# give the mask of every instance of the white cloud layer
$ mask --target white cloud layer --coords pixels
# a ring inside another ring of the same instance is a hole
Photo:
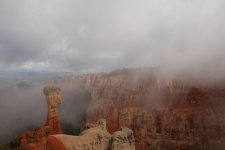
[[[74,71],[74,72],[110,70],[126,67],[159,66],[163,66],[168,69],[176,72],[182,70],[189,70],[196,74],[206,73],[220,75],[225,75],[225,13],[225,0],[141,0],[113,0],[109,1],[97,0],[22,0],[18,1],[8,0],[0,0],[0,69],[7,69],[35,70],[46,71]]]

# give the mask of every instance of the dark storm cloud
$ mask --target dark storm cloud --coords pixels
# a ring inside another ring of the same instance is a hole
[[[70,0],[35,0],[23,0],[19,1],[5,0],[0,0],[0,67],[3,68],[33,70],[55,70],[76,71],[81,72],[85,71],[110,70],[125,67],[163,66],[169,70],[177,71],[184,69],[191,70],[197,74],[203,72],[208,71],[221,73],[225,72],[223,68],[225,52],[224,48],[225,46],[225,20],[225,4],[223,0],[173,0],[169,1],[163,0],[150,0],[136,1],[124,0],[116,1],[78,0],[74,1]]]

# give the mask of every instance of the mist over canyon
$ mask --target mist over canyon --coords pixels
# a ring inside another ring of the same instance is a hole
[[[170,149],[189,150],[224,149],[225,129],[225,49],[225,0],[141,0],[116,0],[112,1],[86,0],[22,0],[18,1],[8,0],[0,0],[0,131],[0,145],[4,145],[15,139],[12,145],[20,143],[20,146],[16,145],[21,150],[32,150],[49,148],[53,150],[55,145],[60,146],[62,150],[70,150],[70,146],[97,149],[104,147],[109,150],[118,149],[122,147],[130,147],[127,149]],[[63,136],[58,136],[53,133],[55,125],[57,130]],[[88,136],[89,142],[85,142],[81,146],[76,141],[85,141]],[[49,89],[49,94],[45,93],[43,88]],[[73,141],[69,145],[67,141]],[[9,148],[10,144],[5,146]]]
[[[47,111],[46,101],[43,92],[43,87],[47,85],[56,84],[63,81],[63,77],[58,75],[54,76],[42,76],[38,75],[34,77],[23,76],[15,77],[13,74],[11,78],[5,77],[1,77],[0,100],[0,114],[1,118],[0,135],[0,145],[5,144],[14,139],[20,135],[25,131],[29,130],[33,130],[41,126],[45,122]],[[80,91],[73,87],[67,88],[66,87],[62,89],[62,94],[63,104],[60,108],[60,113],[62,124],[63,129],[65,129],[65,133],[72,134],[78,134],[80,131],[80,123],[84,121],[85,117],[85,113],[87,105],[90,100],[89,95],[84,91]]]
[[[106,118],[106,128],[111,133],[117,131],[120,127],[124,126],[128,127],[134,131],[135,143],[137,149],[145,149],[156,146],[153,139],[162,142],[158,146],[173,147],[173,140],[180,141],[189,139],[189,148],[196,149],[200,148],[207,149],[212,149],[216,147],[221,147],[224,139],[225,132],[224,111],[225,102],[224,95],[225,85],[223,81],[217,82],[211,82],[180,75],[172,78],[165,75],[163,68],[141,68],[137,69],[125,69],[117,70],[107,73],[70,74],[62,76],[52,77],[37,77],[25,80],[19,79],[17,85],[1,88],[1,114],[3,123],[1,126],[1,142],[4,144],[17,137],[26,131],[33,130],[42,126],[46,120],[47,110],[46,101],[43,94],[43,87],[47,85],[55,85],[61,88],[62,103],[59,109],[59,116],[64,134],[74,135],[78,135],[82,130],[84,123],[90,122],[94,122],[102,118]],[[200,139],[207,139],[207,142],[202,142],[193,137],[196,136]],[[174,130],[177,128],[182,128],[183,125],[185,128],[178,131]],[[166,138],[171,141],[167,143],[163,143]],[[176,124],[177,118],[180,118],[180,123]],[[157,117],[161,121],[157,123]],[[157,140],[155,136],[160,136]]]

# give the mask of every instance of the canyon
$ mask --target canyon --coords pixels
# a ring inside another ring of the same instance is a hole
[[[81,76],[68,76],[65,80],[65,85],[77,85],[90,93],[91,97],[91,101],[87,110],[86,122],[94,122],[100,118],[105,118],[107,123],[107,128],[110,133],[117,131],[120,127],[124,126],[133,130],[135,139],[135,146],[137,150],[154,149],[180,150],[217,149],[224,149],[225,145],[225,93],[224,84],[220,84],[213,85],[192,81],[177,77],[169,80],[160,75],[159,70],[133,69],[124,69],[108,73],[88,74]]]
[[[78,136],[74,136],[63,134],[60,123],[58,113],[58,107],[62,102],[61,97],[59,93],[60,92],[60,88],[53,86],[44,87],[43,91],[46,97],[48,106],[48,113],[46,122],[44,126],[34,131],[30,131],[26,132],[21,136],[19,137],[20,145],[15,149],[22,150],[90,150],[88,149],[97,150],[101,149],[104,150],[117,150],[121,149],[130,150],[135,150],[135,142],[133,132],[132,130],[126,127],[121,127],[119,131],[117,131],[112,134],[109,133],[106,128],[106,123],[105,119],[100,119],[94,123],[86,123],[84,131]]]
[[[214,150],[212,149],[220,150],[224,149],[225,145],[225,87],[223,83],[214,85],[187,80],[179,77],[168,79],[162,76],[158,70],[138,69],[124,69],[106,73],[97,73],[78,75],[74,75],[66,76],[63,81],[58,83],[58,86],[62,88],[68,88],[72,87],[76,90],[86,91],[90,96],[90,102],[86,111],[85,122],[81,124],[81,136],[75,136],[63,135],[55,112],[51,115],[55,110],[48,112],[48,118],[44,127],[28,134],[23,135],[21,139],[21,145],[28,145],[22,140],[26,139],[31,146],[41,142],[45,147],[39,147],[40,150],[49,147],[49,149],[57,149],[54,145],[63,146],[67,149],[71,149],[70,145],[76,149],[88,149],[92,142],[98,144],[91,149],[109,149],[125,147],[131,147],[127,149],[148,150]],[[104,135],[103,141],[109,146],[102,146],[98,147],[99,142],[95,142],[96,135]],[[98,123],[103,117],[105,120],[104,126],[97,127],[96,122]],[[51,98],[55,100],[60,98],[56,91]],[[124,137],[122,141],[117,143],[111,141],[116,141],[122,138],[115,138],[116,135]],[[58,102],[54,104],[55,108],[61,103],[57,100]],[[78,140],[83,142],[80,146]],[[49,99],[47,95],[46,96],[49,105]],[[87,128],[88,124],[92,127]]]

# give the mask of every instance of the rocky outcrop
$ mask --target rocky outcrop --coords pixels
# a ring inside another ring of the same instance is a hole
[[[34,130],[36,131],[29,131],[24,133],[20,138],[20,145],[18,149],[21,150],[42,150],[46,149],[47,139],[47,137],[50,133],[50,128],[46,126],[39,129]]]
[[[44,93],[46,96],[48,106],[48,110],[47,121],[43,127],[34,131],[29,131],[24,133],[20,138],[20,146],[17,148],[20,150],[85,150],[89,149],[96,150],[118,150],[122,148],[126,148],[128,150],[133,150],[136,148],[134,147],[135,143],[134,138],[132,130],[126,128],[122,128],[122,130],[117,132],[112,135],[107,131],[106,126],[106,122],[104,119],[100,119],[95,123],[88,123],[84,126],[85,130],[81,134],[80,136],[74,136],[62,134],[62,130],[60,124],[57,111],[57,107],[61,104],[60,89],[57,87],[44,87]]]
[[[61,104],[61,100],[60,93],[59,95],[60,89],[57,87],[52,86],[50,87],[45,87],[43,91],[46,96],[48,107],[48,113],[46,122],[44,126],[34,131],[29,131],[24,133],[20,138],[20,145],[19,149],[22,150],[46,150],[47,143],[47,139],[48,135],[56,134],[60,134],[62,133],[62,129],[61,128],[60,123],[57,112],[57,107]]]
[[[225,99],[225,88],[222,86],[216,88],[213,86],[201,84],[181,78],[170,80],[161,76],[158,70],[136,69],[132,70],[126,69],[124,70],[116,71],[106,74],[90,74],[79,76],[75,76],[67,77],[65,82],[71,83],[72,86],[80,86],[89,92],[91,96],[91,100],[87,112],[87,122],[94,122],[101,118],[106,118],[107,123],[106,127],[111,134],[118,130],[123,126],[130,128],[134,131],[135,143],[136,148],[141,150],[150,149],[207,149],[216,143],[218,148],[225,139],[224,133],[225,127],[224,111]]]
[[[153,149],[162,150],[166,149],[175,150],[208,150],[224,148],[225,138],[225,89],[223,86],[217,87],[207,85],[203,86],[201,84],[179,78],[171,80],[166,79],[161,76],[158,70],[135,69],[133,70],[126,69],[109,73],[90,74],[66,77],[64,82],[60,83],[62,87],[76,86],[77,89],[84,90],[92,97],[87,111],[86,122],[89,123],[82,127],[83,131],[80,136],[73,136],[60,134],[56,135],[54,133],[61,133],[57,113],[57,107],[60,101],[56,91],[46,95],[50,105],[49,109],[48,118],[46,122],[46,128],[25,134],[21,141],[22,145],[26,146],[30,146],[31,150],[37,145],[41,143],[47,148],[51,150],[60,149],[60,150],[81,149],[136,149],[140,150]],[[106,122],[101,120],[97,121],[101,118],[105,118]],[[53,99],[58,99],[55,104],[50,101],[56,102]]]
[[[135,140],[133,135],[133,131],[130,129],[125,127],[121,127],[121,130],[120,131],[116,131],[112,136],[111,145],[111,149],[114,150],[134,150],[135,148]]]
[[[148,137],[151,141],[150,144],[151,144],[150,148],[160,147],[162,149],[165,147],[173,149],[191,149],[195,150],[200,149],[207,149],[207,145],[211,144],[208,141],[219,138],[221,138],[218,132],[219,123],[217,125],[217,118],[215,113],[212,107],[208,104],[207,100],[207,96],[202,91],[197,88],[191,88],[188,93],[183,96],[185,97],[180,97],[176,103],[170,107],[170,109],[162,113],[157,124],[158,127],[160,128],[157,133],[158,137],[155,136],[154,132],[151,132]]]
[[[50,134],[58,134],[62,133],[62,131],[58,115],[58,107],[61,103],[62,102],[61,97],[59,93],[60,92],[60,88],[56,87],[52,86],[54,87],[45,87],[43,91],[46,97],[48,106],[48,114],[47,119],[45,125],[46,127],[47,125],[50,129]]]
[[[105,120],[101,119],[94,124],[88,124],[86,125],[87,129],[82,132],[80,136],[73,136],[60,134],[58,135],[52,135],[48,137],[48,141],[47,148],[49,150],[58,150],[56,149],[65,150],[89,150],[87,149],[96,150],[119,150],[123,149],[128,150],[134,150],[135,148],[135,143],[133,134],[132,130],[131,130],[127,128],[122,128],[121,131],[117,131],[112,136],[106,129],[106,124]]]

